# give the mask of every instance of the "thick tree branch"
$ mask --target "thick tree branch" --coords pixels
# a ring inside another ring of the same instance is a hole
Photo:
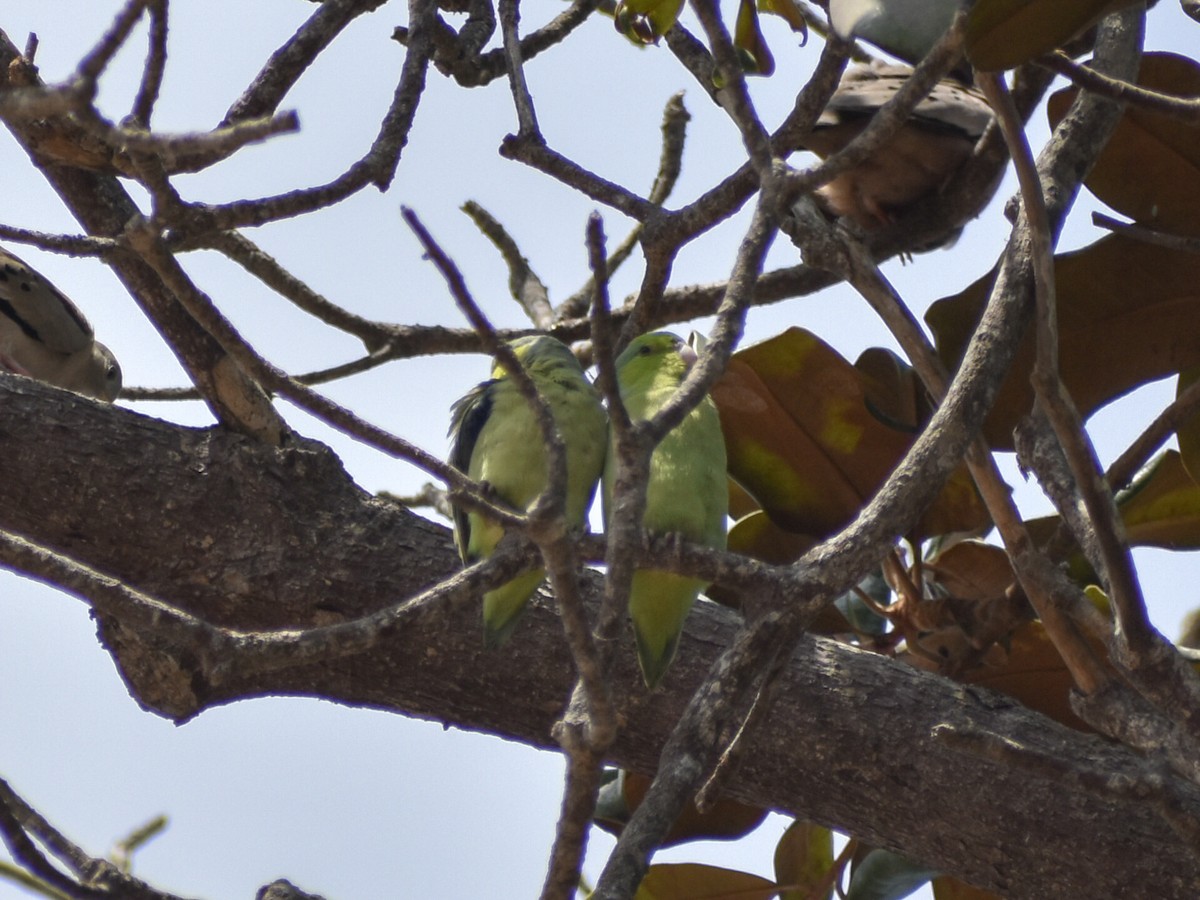
[[[1058,726],[1002,696],[915,671],[889,659],[808,638],[783,672],[772,713],[751,733],[727,788],[735,796],[838,827],[1010,896],[1186,896],[1200,890],[1200,861],[1152,806],[1090,786],[1087,771],[1143,782],[1153,774],[1137,756],[1111,743]],[[0,446],[10,475],[0,483],[0,525],[70,553],[95,568],[214,623],[251,628],[297,627],[346,619],[384,607],[441,579],[458,565],[447,531],[358,490],[330,454],[316,447],[274,448],[219,430],[185,429],[92,403],[31,382],[1,397],[10,414],[0,421]],[[101,633],[138,701],[165,715],[185,719],[215,705],[266,694],[321,696],[504,735],[541,747],[552,746],[551,729],[571,685],[570,658],[550,605],[540,597],[505,651],[487,654],[480,645],[474,604],[452,605],[412,622],[375,649],[343,659],[239,676],[217,687],[205,682],[190,654],[158,646],[154,633],[101,616]],[[649,695],[641,688],[630,639],[617,642],[614,699],[627,724],[610,752],[610,762],[644,772],[653,771],[668,730],[737,626],[733,613],[702,602],[690,619],[666,688]],[[1025,771],[951,748],[933,732],[940,726],[999,735],[1037,754],[1079,764],[1079,779]],[[1197,789],[1171,778],[1170,789],[1188,816],[1200,812]],[[163,495],[174,498],[174,515],[129,518],[128,508],[160,509]],[[63,430],[79,438],[52,455],[43,450]],[[77,473],[86,467],[91,475],[84,519]],[[596,603],[596,581],[589,578],[588,604]],[[1086,834],[1088,853],[1079,853],[1080,834]]]

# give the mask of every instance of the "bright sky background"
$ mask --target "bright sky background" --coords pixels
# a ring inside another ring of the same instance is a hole
[[[137,708],[98,642],[85,605],[60,592],[0,572],[0,775],[69,836],[95,855],[160,811],[170,815],[170,829],[137,855],[136,872],[163,889],[201,898],[246,898],[278,876],[331,898],[536,896],[558,812],[562,768],[558,755],[410,719],[305,699],[260,699],[210,711],[181,728]],[[506,224],[557,301],[575,291],[588,275],[582,234],[592,202],[495,152],[516,123],[506,82],[465,91],[434,72],[391,192],[365,191],[330,211],[252,231],[251,237],[329,298],[365,316],[402,323],[463,324],[441,281],[398,216],[399,204],[411,205],[457,261],[476,297],[499,325],[526,326],[507,292],[507,274],[496,253],[457,208],[473,198]],[[692,117],[682,179],[670,206],[686,203],[737,165],[741,150],[735,130],[665,49],[636,50],[599,17],[526,70],[549,144],[606,177],[645,193],[656,171],[662,106],[682,88]],[[306,75],[284,105],[299,111],[302,131],[243,152],[210,172],[175,180],[185,198],[217,202],[328,182],[365,151],[393,94],[404,52],[389,36],[406,18],[405,4],[392,3],[356,22]],[[171,56],[155,128],[200,131],[216,123],[268,56],[316,7],[298,0],[176,0],[171,6]],[[487,372],[482,356],[405,361],[327,388],[328,395],[435,453],[445,453],[447,407]],[[187,270],[266,356],[291,371],[319,369],[357,357],[362,347],[301,314],[215,253],[183,257]],[[103,264],[12,246],[78,303],[122,363],[128,385],[178,386],[185,380],[173,356]],[[0,26],[19,47],[33,31],[41,38],[36,61],[48,82],[64,78],[111,21],[118,0],[0,1]],[[1008,233],[999,207],[1012,192],[1011,177],[954,250],[884,267],[919,315],[935,299],[956,292],[992,265]],[[748,339],[763,339],[792,324],[811,328],[851,360],[868,345],[896,346],[855,293],[837,288],[754,312]],[[68,234],[79,228],[6,132],[0,135],[0,222]],[[780,68],[772,79],[753,81],[754,98],[768,126],[782,119],[820,50],[819,39],[799,49],[781,21],[768,18],[764,26]],[[335,434],[285,404],[285,415],[300,432],[333,444],[356,480],[368,490],[414,491],[425,474]],[[1193,605],[1194,561],[1153,550],[1137,554],[1154,620],[1170,636]],[[1173,384],[1147,388],[1101,412],[1092,422],[1102,458],[1108,462],[1169,398]],[[787,820],[774,816],[755,838],[732,845],[692,845],[660,854],[660,859],[713,862],[770,875],[772,849]],[[744,213],[684,251],[675,268],[676,285],[725,279],[747,218]],[[100,104],[114,120],[128,112],[144,53],[144,27],[104,79]],[[1148,47],[1200,52],[1200,29],[1167,0],[1154,9]],[[128,404],[145,414],[195,426],[211,423],[200,404]],[[1007,465],[1023,509],[1034,516],[1049,506]],[[526,32],[558,13],[562,4],[530,1],[523,9]],[[1062,246],[1079,247],[1099,236],[1079,210]],[[594,879],[612,842],[598,833],[585,871]],[[638,275],[637,257],[616,279],[614,298],[630,293]],[[623,236],[629,222],[603,209],[610,246]],[[781,238],[771,253],[772,266],[792,264],[797,252]],[[1031,130],[1035,148],[1046,138],[1043,115]]]

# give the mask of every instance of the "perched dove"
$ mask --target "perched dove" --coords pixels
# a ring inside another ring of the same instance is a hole
[[[992,111],[981,93],[954,80],[943,80],[916,106],[910,118],[893,139],[862,164],[837,177],[818,191],[823,206],[834,215],[848,217],[866,229],[873,229],[889,223],[919,199],[941,188],[967,158],[992,117]],[[872,116],[895,94],[913,70],[905,66],[877,63],[849,68],[803,146],[825,159],[843,148],[866,127]]]
[[[0,249],[0,369],[27,376],[107,402],[115,400],[121,388],[121,370],[111,350],[95,340],[92,328],[74,303],[42,276],[12,254]]]
[[[829,14],[832,27],[843,39],[861,38],[902,59],[914,64],[924,57],[949,27],[957,10],[961,4],[960,0],[829,0]]]

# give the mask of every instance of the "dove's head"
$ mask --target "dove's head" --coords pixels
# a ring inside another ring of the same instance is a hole
[[[86,349],[73,354],[55,382],[64,388],[110,403],[116,399],[122,389],[122,374],[120,366],[111,350],[98,341]]]

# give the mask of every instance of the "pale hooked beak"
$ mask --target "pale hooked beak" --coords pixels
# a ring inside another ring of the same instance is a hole
[[[707,337],[697,331],[692,331],[689,335],[687,341],[680,347],[679,352],[682,357],[689,368],[697,361],[699,355],[705,348],[708,342]]]

